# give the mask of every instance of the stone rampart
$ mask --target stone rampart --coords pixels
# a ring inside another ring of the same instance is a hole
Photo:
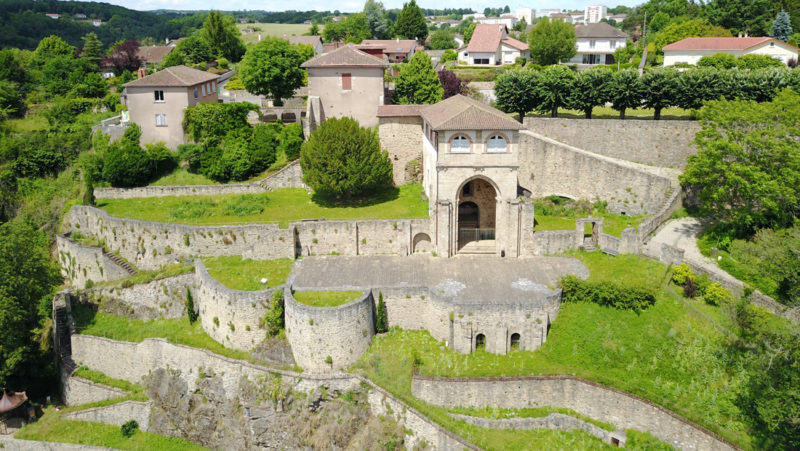
[[[126,342],[85,335],[72,335],[73,360],[111,377],[139,383],[151,372],[160,368],[168,368],[186,382],[188,392],[194,392],[200,379],[199,374],[214,374],[220,378],[226,393],[242,393],[248,381],[254,381],[261,376],[276,374],[282,375],[282,381],[298,391],[308,392],[319,387],[342,392],[354,389],[365,383],[370,389],[369,399],[371,408],[376,415],[389,415],[402,422],[413,433],[405,439],[419,445],[423,441],[437,449],[478,449],[451,432],[434,423],[423,415],[372,382],[360,376],[337,373],[320,374],[298,373],[257,365],[244,361],[227,358],[208,351],[170,343],[163,339],[147,339],[139,343]]]
[[[356,300],[337,307],[314,307],[298,303],[292,294],[291,282],[287,282],[284,289],[285,323],[286,336],[291,346],[295,362],[306,371],[317,372],[327,372],[344,368],[357,361],[370,345],[375,331],[372,293],[368,290]]]
[[[608,209],[615,213],[633,215],[649,214],[658,211],[676,183],[671,178],[656,174],[656,169],[595,154],[528,131],[521,131],[520,136],[520,150],[518,180],[520,185],[531,192],[533,197],[544,197],[550,195],[557,195],[576,199],[603,200],[608,202]]]
[[[667,196],[659,208],[648,218],[637,227],[637,231],[641,241],[648,240],[649,236],[653,232],[671,217],[673,213],[677,211],[682,207],[683,197],[683,191],[679,186],[669,191]]]
[[[96,282],[121,279],[130,276],[127,271],[105,255],[103,248],[96,246],[84,245],[76,242],[65,235],[56,235],[56,244],[62,276],[72,286],[76,288],[84,288],[88,281]]]
[[[122,425],[128,421],[134,420],[138,423],[140,431],[150,431],[150,418],[152,406],[150,401],[135,401],[129,400],[107,406],[85,409],[63,414],[63,418],[71,420],[97,422],[118,426]]]
[[[195,271],[197,288],[193,292],[193,298],[203,329],[214,339],[227,347],[239,350],[249,351],[266,337],[265,332],[260,325],[261,319],[270,307],[272,297],[274,292],[283,288],[283,285],[260,291],[241,291],[227,288],[210,275],[201,260],[195,260]]]
[[[450,414],[451,417],[464,422],[484,428],[493,429],[513,429],[517,430],[536,429],[548,429],[568,431],[581,430],[594,436],[607,443],[611,442],[612,433],[593,424],[575,417],[559,413],[552,413],[544,417],[537,417],[533,418],[527,417],[498,419],[494,419],[457,414]]]
[[[613,119],[574,119],[526,117],[524,121],[526,127],[534,132],[569,145],[602,155],[648,165],[680,168],[686,165],[688,157],[698,152],[692,143],[696,134],[701,128],[697,121],[681,120],[662,120],[658,121],[629,119],[625,120]]]
[[[311,189],[303,182],[303,172],[298,160],[290,163],[286,166],[275,173],[257,182],[256,183],[269,191],[282,188],[301,188],[309,190]]]
[[[197,277],[192,273],[155,280],[147,283],[128,286],[106,286],[96,287],[88,293],[89,297],[94,303],[101,304],[105,312],[127,317],[145,320],[164,318],[178,318],[186,315],[186,295],[187,289],[194,289]]]
[[[525,251],[531,255],[550,255],[559,254],[570,250],[577,249],[578,245],[575,237],[577,233],[573,230],[559,230],[557,231],[540,231],[534,232],[533,237],[532,247]]]
[[[62,394],[65,405],[77,405],[91,403],[121,397],[130,394],[123,390],[90,381],[86,379],[74,376],[68,376],[63,379],[63,389]]]
[[[93,207],[83,206],[73,206],[64,219],[64,228],[68,230],[77,230],[84,234],[93,236],[100,240],[104,240],[108,248],[119,252],[121,256],[143,269],[156,269],[164,265],[173,263],[181,257],[190,258],[197,255],[208,256],[238,256],[261,260],[265,259],[294,258],[295,254],[293,232],[291,228],[283,229],[276,224],[262,224],[219,226],[197,226],[124,219],[110,216],[104,211]]]
[[[0,435],[0,448],[17,451],[114,451],[112,448],[56,442],[48,442],[29,440],[17,439],[10,435]]]
[[[413,238],[419,233],[430,233],[430,221],[426,219],[400,219],[394,220],[332,221],[306,221],[290,224],[296,231],[297,248],[302,256],[315,255],[379,255],[384,254],[409,255],[413,248]]]
[[[597,383],[570,376],[541,376],[455,379],[424,376],[415,376],[412,381],[412,394],[423,401],[443,407],[506,408],[526,408],[547,406],[568,408],[588,417],[612,424],[622,429],[632,429],[649,432],[660,439],[680,449],[733,450],[737,448],[715,434],[696,425],[670,411],[647,400]]]

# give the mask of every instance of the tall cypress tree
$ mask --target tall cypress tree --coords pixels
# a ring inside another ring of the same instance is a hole
[[[379,298],[376,315],[376,333],[384,333],[388,331],[388,321],[386,307],[383,298],[382,292],[379,292]]]
[[[407,39],[416,39],[420,42],[424,42],[428,35],[428,30],[423,13],[417,5],[415,0],[411,0],[409,3],[405,3],[402,10],[397,17],[397,21],[395,27],[395,33]]]

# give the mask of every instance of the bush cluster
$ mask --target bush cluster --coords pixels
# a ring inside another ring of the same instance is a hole
[[[703,297],[706,303],[717,306],[728,302],[733,299],[733,295],[718,282],[712,282],[706,274],[697,276],[687,263],[683,263],[672,267],[672,281],[677,285],[682,287],[684,292],[684,297],[693,298],[699,296]]]
[[[523,69],[509,71],[497,77],[495,88],[498,106],[502,111],[519,113],[521,120],[530,110],[556,117],[559,107],[583,111],[587,118],[591,118],[592,108],[610,103],[623,119],[627,109],[654,108],[655,118],[659,119],[662,108],[677,107],[688,109],[699,109],[707,101],[723,98],[767,102],[772,100],[780,90],[789,87],[800,93],[800,70],[791,70],[785,67],[772,67],[753,69],[705,67],[693,68],[682,72],[672,67],[651,69],[640,77],[634,68],[616,71],[603,67],[596,68],[576,73],[564,66],[548,66],[541,70],[535,70],[530,65]]]
[[[102,178],[115,187],[129,187],[144,186],[159,176],[174,170],[177,164],[175,157],[172,153],[163,143],[149,144],[142,148],[139,143],[141,135],[141,128],[133,122],[126,130],[120,141],[109,144],[104,149],[95,147],[101,159],[96,162],[102,164]]]
[[[567,302],[589,302],[604,306],[613,307],[619,309],[640,312],[651,306],[655,303],[655,296],[652,291],[644,287],[626,284],[621,284],[608,281],[598,282],[591,282],[585,281],[573,275],[569,275],[562,278],[558,283],[562,290],[562,301]]]
[[[283,330],[285,326],[283,290],[279,288],[274,291],[270,308],[265,314],[261,322],[262,327],[267,330],[267,336],[269,337],[277,335]]]

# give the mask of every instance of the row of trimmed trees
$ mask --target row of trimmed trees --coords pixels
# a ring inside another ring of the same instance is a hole
[[[635,69],[615,71],[605,68],[597,68],[576,73],[568,67],[556,65],[539,70],[523,69],[506,72],[496,79],[495,91],[498,107],[505,112],[518,114],[521,122],[528,112],[535,111],[557,117],[559,107],[583,111],[587,119],[591,117],[593,108],[610,103],[624,120],[627,109],[650,108],[654,109],[654,119],[660,119],[663,108],[676,107],[693,110],[702,107],[703,102],[723,98],[761,101],[771,101],[779,90],[789,87],[800,93],[800,70],[791,70],[784,68],[770,68],[754,70],[724,69],[709,67],[694,68],[682,72],[673,68],[660,68],[647,71],[641,77]]]

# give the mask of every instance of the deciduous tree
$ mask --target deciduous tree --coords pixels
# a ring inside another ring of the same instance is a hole
[[[531,70],[518,69],[505,72],[496,78],[495,83],[495,94],[497,98],[497,104],[498,108],[507,113],[517,113],[519,117],[519,121],[523,122],[526,114],[531,111],[540,103],[538,87],[539,81],[539,73]]]
[[[610,70],[605,68],[595,68],[588,70],[578,72],[575,79],[569,103],[570,108],[579,110],[584,112],[586,118],[591,120],[593,107],[604,105],[609,97],[610,86],[612,79],[612,74]]]
[[[559,62],[568,60],[576,54],[576,40],[575,27],[571,24],[566,23],[561,20],[554,20],[552,21],[548,18],[541,18],[531,31],[528,40],[531,57],[536,64],[543,65],[547,65],[558,64]]]
[[[293,95],[295,90],[303,85],[305,71],[300,66],[304,61],[297,49],[285,40],[276,38],[267,38],[249,48],[242,61],[240,69],[242,83],[250,93],[272,96],[275,105],[283,105],[283,99],[289,98]]]
[[[543,69],[539,75],[537,88],[539,101],[536,107],[537,111],[544,113],[550,113],[551,117],[557,117],[558,113],[558,109],[568,106],[569,104],[576,79],[576,75],[574,71],[567,67],[562,65],[553,65]]]
[[[625,119],[626,110],[630,108],[640,108],[642,101],[642,97],[641,84],[638,73],[635,69],[626,69],[620,71],[614,72],[611,81],[609,92],[609,99],[614,109],[620,112],[620,118]]]
[[[654,120],[660,120],[662,109],[667,108],[676,104],[676,98],[679,74],[676,70],[669,68],[657,68],[645,72],[641,79],[641,91],[644,107],[654,109]]]
[[[454,49],[458,47],[454,39],[454,35],[447,29],[444,29],[435,31],[431,34],[430,41],[430,49],[437,50]]]
[[[370,193],[392,185],[392,164],[386,151],[381,148],[376,129],[361,127],[357,121],[348,117],[343,118],[331,118],[322,123],[302,146],[300,161],[304,176],[304,182],[321,194],[348,198]]]
[[[462,94],[466,92],[467,82],[456,75],[453,71],[442,69],[437,74],[443,89],[443,98],[445,99],[458,94]]]

